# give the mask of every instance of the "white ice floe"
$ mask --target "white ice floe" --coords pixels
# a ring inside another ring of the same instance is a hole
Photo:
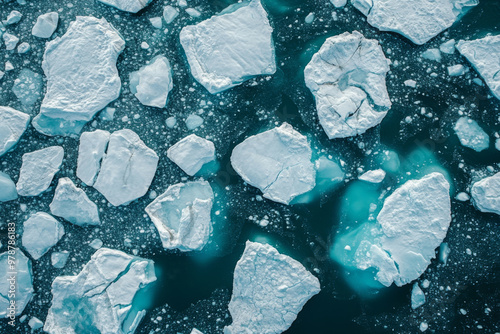
[[[455,40],[453,39],[451,39],[447,41],[441,44],[440,43],[439,50],[442,52],[448,54],[453,54],[455,51]]]
[[[33,288],[33,278],[31,262],[29,258],[25,256],[21,250],[16,248],[15,250],[15,274],[13,274],[8,270],[11,254],[5,252],[0,254],[0,277],[0,317],[2,318],[10,316],[19,316],[23,311],[32,298],[34,289]],[[15,287],[15,295],[9,293],[11,282]],[[10,300],[15,301],[15,307],[11,308]],[[10,280],[11,276],[15,276],[15,280]]]
[[[108,145],[110,134],[108,131],[101,130],[97,130],[92,132],[85,132],[81,134],[80,139],[76,174],[86,185],[93,186],[100,169],[102,159],[104,156]]]
[[[97,0],[107,5],[112,6],[120,10],[133,13],[136,13],[144,8],[149,5],[149,3],[153,0]]]
[[[5,202],[17,199],[19,197],[18,196],[15,183],[12,180],[9,175],[6,174],[2,172],[0,172],[0,202]]]
[[[276,70],[274,47],[272,39],[272,30],[266,13],[259,0],[254,0],[241,4],[232,5],[216,16],[197,24],[184,27],[180,34],[180,41],[185,51],[190,67],[192,75],[199,82],[212,94],[218,93],[240,84],[256,75],[274,74]]]
[[[11,25],[17,23],[21,20],[23,15],[22,14],[21,12],[14,10],[13,10],[2,23],[5,25]]]
[[[464,66],[460,64],[456,64],[456,65],[449,66],[447,67],[447,71],[449,76],[460,76],[464,74],[465,74],[465,68]]]
[[[32,35],[39,38],[50,38],[54,32],[57,28],[58,24],[59,16],[57,12],[48,12],[50,13],[43,14],[38,17],[36,22],[32,29]]]
[[[156,28],[157,29],[161,29],[163,24],[162,19],[161,17],[152,17],[154,18],[150,18],[149,20],[152,26]]]
[[[215,160],[215,145],[210,141],[193,134],[192,134],[182,139],[172,146],[167,151],[167,157],[175,163],[187,174],[191,176],[195,175],[205,164]]]
[[[42,67],[47,78],[47,85],[46,94],[42,102],[39,115],[34,119],[33,124],[38,131],[47,135],[73,135],[79,133],[84,125],[99,111],[119,96],[121,83],[116,66],[117,58],[126,44],[116,29],[104,19],[78,16],[75,21],[71,22],[67,31],[64,35],[47,43],[42,63]]]
[[[390,31],[398,33],[409,39],[414,43],[420,45],[425,43],[437,35],[451,26],[468,8],[478,4],[479,0],[351,0],[352,5],[365,15],[369,24],[382,31]]]
[[[204,119],[198,115],[192,114],[186,118],[185,123],[188,130],[193,130],[197,128],[203,124],[204,123]]]
[[[417,282],[415,282],[412,289],[411,296],[411,305],[412,309],[415,309],[423,305],[426,301],[424,292],[422,291]]]
[[[53,252],[51,255],[51,263],[54,268],[60,269],[64,267],[69,257],[69,252],[67,251],[63,251],[59,252]]]
[[[12,34],[8,33],[4,33],[3,36],[4,43],[6,48],[6,50],[14,50],[17,45],[19,41],[19,38],[16,36]]]
[[[500,99],[500,35],[493,36],[488,36],[483,38],[470,41],[461,40],[457,43],[456,47],[461,54],[468,59],[468,60],[481,76],[489,87],[492,93],[496,98]]]
[[[24,54],[30,51],[31,49],[31,48],[30,44],[26,42],[23,42],[19,44],[17,48],[17,52],[20,54]]]
[[[330,0],[330,1],[336,8],[340,8],[344,7],[347,3],[347,0]]]
[[[193,328],[190,334],[204,334],[202,332],[195,328]]]
[[[374,183],[379,183],[383,181],[386,175],[386,172],[382,169],[379,169],[375,170],[371,170],[366,172],[359,177],[359,179],[367,182]]]
[[[62,147],[58,146],[52,146],[29,153],[24,154],[22,158],[22,164],[18,181],[16,187],[19,195],[24,196],[37,196],[46,190],[50,185],[55,174],[58,172],[64,157],[64,151]]]
[[[251,333],[281,333],[287,330],[291,325],[308,300],[320,291],[320,284],[317,278],[307,271],[302,264],[286,255],[281,254],[270,245],[247,241],[244,253],[237,263],[234,271],[233,288],[229,309],[232,319],[232,324],[224,328],[224,334]]]
[[[422,53],[422,58],[429,60],[440,62],[442,58],[442,56],[440,50],[436,48],[430,48]]]
[[[473,184],[471,191],[471,195],[473,199],[474,204],[480,211],[485,212],[495,213],[500,215],[500,173],[496,173],[495,175],[485,178]]]
[[[307,138],[295,130],[287,122],[279,127],[257,134],[246,139],[234,148],[231,157],[231,163],[236,172],[249,184],[260,189],[263,193],[265,198],[284,204],[288,204],[297,196],[307,192],[315,187],[315,165],[311,162],[312,152]]]
[[[477,122],[467,117],[460,117],[454,126],[454,130],[459,139],[461,144],[466,147],[473,149],[478,152],[488,149],[489,145],[489,137],[485,131],[479,126]]]
[[[386,74],[389,70],[389,60],[385,58],[382,49],[377,41],[368,39],[355,30],[353,33],[346,33],[328,38],[306,67],[304,71],[306,85],[314,95],[319,119],[322,126],[329,138],[343,138],[358,135],[379,124],[392,106],[386,87]]]
[[[172,6],[168,5],[164,7],[163,14],[163,19],[165,20],[166,24],[169,24],[173,22],[175,18],[179,15],[179,10]]]
[[[28,324],[30,327],[32,331],[38,330],[39,329],[43,327],[43,322],[39,319],[35,317],[33,317],[29,320]]]
[[[36,260],[37,260],[41,257],[62,238],[65,232],[62,224],[49,214],[43,212],[39,212],[34,214],[27,220],[23,223],[22,244],[23,246],[30,255]]]
[[[184,11],[186,11],[186,13],[192,17],[197,18],[201,16],[201,12],[194,8],[188,8]]]
[[[42,96],[43,84],[42,76],[39,74],[34,72],[26,68],[22,69],[17,79],[15,79],[14,84],[12,90],[23,106],[27,108],[32,108],[34,105],[40,98]]]
[[[0,156],[12,150],[19,140],[27,128],[29,124],[30,117],[28,114],[21,112],[9,107],[0,106]]]
[[[44,331],[51,334],[72,333],[78,333],[83,328],[100,333],[127,334],[133,334],[146,312],[136,297],[156,280],[153,261],[129,255],[120,251],[106,248],[101,248],[94,253],[90,260],[77,276],[59,276],[52,282],[52,302],[45,321]]]
[[[211,212],[214,199],[214,195],[211,187],[209,183],[205,181],[193,181],[195,182],[180,183],[170,186],[163,194],[159,196],[150,204],[145,209],[147,213],[155,225],[159,233],[164,248],[169,249],[177,249],[184,251],[201,250],[207,243],[212,230]]]
[[[142,67],[137,71],[130,73],[130,90],[142,104],[153,107],[164,108],[166,104],[169,92],[173,89],[172,72],[170,64],[167,58],[160,55],[153,58],[149,64]]]
[[[82,189],[77,188],[69,178],[60,178],[52,201],[50,205],[51,214],[62,218],[76,225],[82,226],[91,225],[99,225],[100,223],[98,208],[96,204],[90,200]]]

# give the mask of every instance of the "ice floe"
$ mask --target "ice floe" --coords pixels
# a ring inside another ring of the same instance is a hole
[[[484,178],[479,181],[474,183],[471,189],[471,195],[473,199],[474,204],[480,211],[485,212],[495,213],[500,215],[500,173],[497,173],[492,176]]]
[[[57,28],[58,24],[59,16],[57,12],[48,12],[50,13],[43,14],[38,17],[36,22],[32,29],[32,35],[39,38],[50,38],[54,32]]]
[[[425,304],[425,295],[424,293],[419,286],[417,282],[415,282],[412,289],[411,296],[411,305],[412,309],[415,309]]]
[[[93,186],[100,169],[102,159],[105,155],[109,140],[110,134],[108,131],[101,130],[97,130],[92,132],[85,132],[81,134],[78,154],[78,158],[76,174],[86,185]]]
[[[153,0],[97,0],[107,5],[112,6],[120,10],[133,13],[136,13],[144,8],[149,5],[149,3]]]
[[[371,170],[366,172],[359,177],[359,179],[367,182],[374,183],[379,183],[383,181],[386,175],[386,172],[382,169],[379,169],[375,170]]]
[[[460,117],[454,126],[454,130],[459,139],[461,144],[466,147],[473,149],[478,152],[488,149],[489,145],[489,137],[485,131],[479,126],[477,122],[467,117]]]
[[[67,251],[63,251],[59,252],[53,252],[51,255],[51,263],[54,268],[60,269],[64,267],[69,257],[69,252]]]
[[[29,69],[22,69],[18,78],[14,82],[12,90],[21,103],[24,107],[31,108],[38,100],[42,95],[43,82],[42,77],[40,74],[34,72]]]
[[[187,174],[191,176],[195,175],[205,164],[215,160],[215,145],[210,141],[193,134],[192,134],[182,139],[172,146],[167,151],[167,157],[175,163]]]
[[[8,252],[4,252],[0,254],[0,277],[0,318],[8,317],[12,319],[21,314],[27,305],[31,301],[33,294],[33,276],[31,262],[29,258],[25,256],[21,250],[16,248],[13,255]],[[10,266],[9,257],[15,256],[15,275],[8,269]],[[15,287],[15,295],[12,299],[12,294],[8,294],[12,283]],[[13,309],[10,303],[11,300],[15,300],[15,306]],[[15,276],[15,281],[10,280],[11,276]]]
[[[65,232],[62,224],[49,214],[43,212],[39,212],[34,214],[27,220],[23,223],[22,244],[23,246],[30,255],[36,260],[37,260],[41,257],[62,238]]]
[[[15,183],[12,180],[9,175],[6,174],[2,172],[0,172],[0,202],[5,202],[17,199],[19,197],[18,196]]]
[[[179,10],[172,6],[168,5],[164,7],[163,14],[163,19],[165,20],[166,24],[168,24],[172,23],[179,14]]]
[[[9,107],[0,106],[0,156],[12,150],[19,140],[27,128],[29,124],[30,117],[28,114],[21,112]]]

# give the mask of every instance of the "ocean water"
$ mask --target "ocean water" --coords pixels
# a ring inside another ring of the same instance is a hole
[[[204,117],[204,124],[193,132],[215,142],[220,169],[208,178],[216,194],[213,237],[203,251],[190,254],[164,250],[155,228],[143,210],[151,201],[148,195],[126,206],[113,207],[93,188],[84,186],[75,174],[79,138],[46,137],[30,127],[14,150],[0,158],[0,170],[17,180],[23,154],[52,145],[62,145],[65,150],[65,160],[50,189],[38,197],[22,197],[18,200],[0,204],[0,240],[4,251],[7,238],[6,222],[16,222],[21,234],[22,224],[33,212],[48,211],[58,177],[70,177],[101,209],[102,226],[82,228],[63,222],[67,234],[51,251],[69,250],[70,258],[62,270],[50,266],[50,254],[33,262],[35,295],[23,314],[44,320],[51,301],[50,285],[56,276],[77,274],[95,251],[87,244],[98,237],[106,246],[155,260],[158,279],[152,297],[141,301],[149,311],[135,333],[189,333],[194,326],[205,333],[220,333],[231,321],[227,306],[231,296],[233,271],[247,240],[266,242],[299,261],[320,279],[322,291],[307,303],[287,333],[418,333],[421,322],[427,323],[431,333],[500,333],[500,261],[500,220],[498,215],[481,213],[469,203],[453,199],[458,192],[467,191],[472,182],[500,170],[500,152],[494,148],[494,134],[500,132],[500,101],[492,97],[487,87],[472,82],[478,75],[460,54],[444,55],[440,63],[420,59],[421,53],[449,39],[475,39],[489,33],[500,34],[500,0],[482,0],[449,29],[422,46],[417,46],[397,34],[379,31],[367,24],[365,18],[349,4],[337,10],[326,0],[263,0],[273,27],[278,69],[274,76],[256,78],[218,95],[211,95],[192,78],[178,36],[183,26],[208,18],[234,2],[227,0],[188,0],[190,6],[200,8],[203,17],[195,19],[183,14],[167,27],[169,32],[153,28],[148,19],[162,15],[163,6],[171,2],[155,0],[139,14],[124,13],[93,0],[67,1],[29,1],[25,6],[14,2],[0,2],[0,19],[15,9],[23,13],[23,20],[7,29],[30,44],[32,50],[23,56],[0,47],[0,63],[9,61],[16,67],[0,80],[0,105],[12,107],[36,116],[41,100],[40,95],[33,106],[23,106],[11,89],[24,68],[40,74],[45,41],[31,36],[31,28],[38,15],[57,10],[61,20],[56,32],[60,37],[77,15],[105,17],[126,39],[126,47],[116,63],[123,83],[121,96],[109,105],[117,109],[113,121],[104,121],[98,115],[82,131],[131,129],[161,157],[150,191],[161,194],[169,185],[186,180],[186,175],[165,156],[167,148],[191,132],[184,125],[184,119],[193,112]],[[358,277],[349,276],[331,257],[335,238],[368,219],[370,203],[381,207],[384,197],[408,179],[417,178],[435,170],[444,172],[451,184],[452,222],[446,238],[451,252],[446,266],[434,260],[418,281],[429,280],[425,305],[413,311],[410,306],[411,285],[366,292],[356,289]],[[382,124],[355,138],[329,140],[319,124],[312,95],[304,84],[303,69],[327,37],[354,30],[379,41],[392,66],[387,78],[387,86],[393,105]],[[309,138],[315,151],[343,162],[346,180],[309,203],[286,206],[259,198],[260,191],[244,183],[231,167],[229,159],[233,147],[249,136],[276,126],[286,121]],[[128,75],[159,54],[165,55],[173,65],[174,87],[165,109],[145,107],[128,90]],[[462,113],[476,120],[490,136],[490,148],[479,153],[460,145],[452,127]],[[367,185],[355,180],[360,172],[381,167],[389,171],[382,185]],[[461,77],[448,77],[445,67],[462,63],[469,71]],[[179,125],[172,129],[166,128],[165,121],[169,116],[176,116]],[[30,333],[26,320],[17,326],[15,333]],[[0,323],[0,333],[13,333],[3,319]],[[418,89],[403,86],[407,79],[417,80]],[[316,15],[313,24],[305,24],[304,19],[311,11]],[[144,41],[151,45],[147,51],[139,47]],[[132,239],[132,247],[125,246],[124,238]]]

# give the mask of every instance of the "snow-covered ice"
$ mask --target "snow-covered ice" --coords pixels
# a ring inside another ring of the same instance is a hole
[[[16,248],[15,251],[15,284],[16,290],[14,298],[15,298],[15,310],[12,310],[12,314],[17,316],[21,314],[27,305],[31,301],[33,294],[33,277],[31,261],[20,249]],[[9,268],[9,252],[4,252],[0,254],[0,275],[0,317],[3,318],[11,315],[11,310],[8,309],[10,305],[9,291],[10,287],[9,277],[13,274],[5,268]]]
[[[49,214],[42,212],[37,212],[24,222],[23,226],[22,241],[22,245],[31,256],[36,260],[40,258],[64,236],[64,228],[61,223]]]
[[[306,85],[314,95],[319,119],[322,126],[329,138],[343,138],[358,135],[379,124],[392,106],[386,87],[386,74],[389,70],[389,61],[385,57],[381,47],[376,40],[367,39],[356,30],[353,33],[346,33],[328,38],[306,67],[304,71]]]
[[[232,319],[232,324],[224,328],[224,334],[249,333],[281,333],[288,329],[296,318],[298,314],[309,299],[320,291],[320,284],[317,278],[307,271],[302,264],[286,255],[281,254],[270,245],[247,241],[245,249],[234,271],[233,290],[229,308]]]
[[[487,133],[481,128],[477,122],[467,117],[460,117],[454,126],[454,130],[460,141],[463,146],[468,147],[478,152],[488,149],[489,145],[489,137]]]
[[[479,181],[474,183],[471,189],[471,195],[473,199],[474,204],[480,211],[485,212],[495,213],[500,215],[500,173],[497,173],[492,176],[484,178]]]
[[[112,6],[120,10],[133,13],[136,13],[144,8],[149,5],[149,3],[153,0],[97,0],[99,1],[110,6]]]
[[[32,35],[39,38],[50,38],[54,32],[57,28],[58,24],[59,16],[57,12],[48,12],[50,13],[43,14],[38,17],[36,22],[32,29]]]
[[[386,172],[382,169],[379,169],[375,170],[371,170],[366,172],[359,177],[360,180],[366,181],[372,183],[379,183],[383,181],[386,175]]]
[[[9,175],[6,174],[2,172],[0,172],[0,202],[5,202],[17,199],[19,197],[18,196],[15,183],[12,180]]]
[[[13,149],[27,128],[29,124],[30,117],[28,114],[21,112],[9,107],[0,106],[0,156],[1,156]]]
[[[421,289],[418,284],[418,282],[415,282],[412,289],[411,294],[411,305],[412,309],[415,309],[421,306],[425,303],[425,295],[423,291]]]
[[[86,185],[93,186],[100,169],[102,159],[105,155],[109,140],[110,134],[108,131],[101,130],[97,130],[92,132],[85,132],[81,134],[78,154],[78,158],[76,174]]]
[[[247,138],[233,149],[231,157],[231,163],[235,171],[249,184],[260,189],[264,197],[283,204],[289,204],[297,196],[307,192],[315,187],[315,170],[314,165],[311,161],[312,153],[307,137],[295,130],[287,122],[280,126]]]
[[[215,145],[210,141],[193,134],[192,134],[182,139],[172,146],[167,151],[167,157],[175,163],[187,174],[191,176],[195,175],[205,164],[215,160]]]
[[[180,40],[186,54],[193,77],[207,89],[212,94],[218,93],[238,85],[251,78],[258,75],[270,75],[275,73],[276,69],[272,30],[266,12],[259,0],[253,0],[247,3],[232,5],[218,15],[195,25],[190,25],[183,28],[180,34]]]
[[[194,182],[180,183],[168,187],[166,191],[155,199],[152,203],[147,206],[145,210],[155,225],[157,229],[164,248],[169,249],[178,249],[184,251],[201,250],[206,244],[212,231],[211,211],[214,199],[214,195],[211,187],[209,183],[205,181],[192,181]]]

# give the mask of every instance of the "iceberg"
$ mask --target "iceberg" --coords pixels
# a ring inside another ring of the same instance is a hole
[[[116,8],[120,10],[132,13],[136,13],[144,8],[149,5],[149,3],[153,0],[97,0],[105,4]]]
[[[265,10],[262,6],[260,0],[252,0],[245,3],[233,5],[227,8],[218,15],[195,25],[190,25],[183,28],[180,34],[180,41],[186,55],[193,77],[211,93],[216,94],[238,85],[255,76],[275,74],[276,69],[275,58],[271,27]]]
[[[247,183],[262,190],[264,197],[279,203],[288,204],[297,196],[305,193],[314,188],[316,172],[314,165],[311,161],[312,151],[306,137],[295,130],[287,123],[283,123],[281,126],[258,134],[248,138],[234,148],[230,159],[233,168]]]
[[[57,28],[58,24],[59,16],[57,12],[48,12],[50,13],[43,14],[38,17],[36,22],[32,29],[32,35],[39,38],[50,38]]]
[[[0,276],[0,317],[11,317],[20,315],[31,300],[34,292],[33,285],[33,277],[31,261],[21,250],[16,248],[13,255],[6,251],[0,254]],[[15,275],[15,309],[9,309],[10,303],[9,291],[11,287],[9,279],[11,275]],[[13,274],[6,268],[10,268],[9,260],[9,256],[15,256],[15,274]]]
[[[329,138],[343,138],[358,135],[379,124],[384,118],[391,106],[391,102],[386,87],[385,77],[389,69],[389,60],[385,58],[382,48],[376,40],[367,39],[360,33],[355,31],[351,33],[346,33],[328,38],[304,69],[305,83],[315,97],[317,111],[319,120],[324,130]]]
[[[484,212],[494,213],[500,215],[500,173],[497,173],[492,176],[484,178],[479,181],[474,183],[471,189],[471,194],[475,207],[481,211]]]
[[[374,27],[382,31],[390,31],[395,32],[407,38],[417,45],[422,45],[437,35],[451,26],[469,7],[475,6],[480,2],[477,0],[351,0],[352,5],[367,17],[367,22]]]
[[[415,309],[425,304],[426,298],[425,300],[425,295],[419,286],[417,282],[415,282],[412,289],[411,294],[411,305],[412,309]]]
[[[1,156],[13,149],[29,125],[30,117],[28,114],[21,112],[9,107],[0,106],[0,156]]]
[[[489,145],[489,138],[486,132],[479,126],[477,122],[467,117],[460,117],[454,126],[454,130],[459,139],[461,144],[466,147],[470,148],[478,152],[488,149]]]
[[[110,134],[108,131],[101,130],[97,130],[92,132],[85,132],[81,134],[80,139],[78,155],[77,169],[76,173],[78,178],[80,178],[87,186],[93,186],[100,169],[101,162],[106,152],[109,140]]]
[[[73,334],[82,332],[95,333],[133,334],[146,312],[137,297],[142,296],[156,279],[153,261],[129,255],[120,251],[106,248],[101,248],[94,253],[90,260],[77,276],[59,276],[52,282],[52,302],[45,321],[44,331],[53,334]]]
[[[52,146],[33,152],[24,154],[22,158],[22,164],[18,181],[16,185],[18,194],[22,196],[37,196],[46,190],[50,185],[54,176],[59,170],[63,160],[64,154],[63,148],[59,146]]]
[[[205,164],[215,160],[215,145],[210,141],[193,134],[192,134],[182,139],[172,146],[167,151],[167,157],[175,163],[187,174],[191,176],[195,175]]]
[[[52,201],[50,204],[50,210],[53,215],[60,217],[78,226],[95,225],[99,225],[100,223],[98,208],[96,204],[90,200],[82,189],[77,188],[69,178],[60,178]]]
[[[359,177],[359,181],[360,180],[372,183],[379,183],[383,181],[386,175],[386,172],[382,169],[379,169],[375,170],[371,170],[366,172]]]
[[[160,55],[153,58],[149,64],[130,74],[130,90],[142,104],[153,107],[164,108],[167,102],[168,94],[173,89],[172,70],[170,64],[167,58]]]
[[[42,102],[39,115],[33,120],[33,124],[38,131],[49,136],[60,135],[66,136],[78,134],[85,123],[92,119],[94,115],[119,96],[121,87],[121,83],[116,66],[117,57],[123,51],[125,43],[118,31],[104,19],[98,19],[89,16],[85,17],[78,16],[75,21],[71,22],[67,31],[64,35],[47,43],[42,63],[42,67],[47,78],[46,94]]]
[[[281,333],[288,329],[296,318],[298,314],[309,299],[320,292],[320,284],[317,278],[307,271],[302,264],[286,255],[281,254],[270,245],[247,241],[243,255],[237,263],[234,271],[233,290],[231,300],[229,304],[229,311],[232,317],[232,324],[224,328],[224,334],[249,333]]]
[[[43,82],[41,75],[32,71],[28,69],[22,69],[18,78],[14,82],[12,90],[16,96],[20,101],[24,107],[31,108],[38,100],[42,96]]]
[[[214,195],[211,187],[209,183],[205,181],[192,181],[194,182],[180,183],[168,187],[166,191],[155,199],[152,203],[147,206],[145,210],[155,225],[162,241],[163,247],[167,249],[178,249],[184,252],[188,251],[201,250],[207,243],[212,230],[211,212],[214,199]]]
[[[485,81],[494,96],[500,100],[500,34],[470,41],[461,40],[457,43],[456,48],[473,66]]]
[[[23,223],[22,244],[23,246],[30,255],[36,260],[40,258],[64,236],[64,229],[63,225],[49,214],[43,212],[39,212],[34,214],[27,220]]]
[[[18,196],[15,183],[12,180],[9,175],[5,174],[7,173],[0,172],[0,202],[5,202],[17,199],[19,197]]]

